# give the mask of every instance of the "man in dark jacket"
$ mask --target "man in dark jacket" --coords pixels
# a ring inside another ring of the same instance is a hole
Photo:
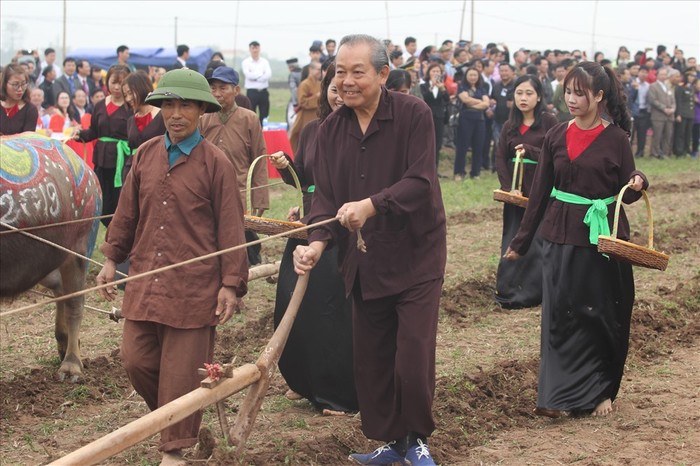
[[[42,105],[44,109],[54,106],[55,102],[53,91],[53,85],[56,79],[56,72],[53,66],[46,66],[42,72],[43,80],[39,86],[40,89],[44,91],[44,101]]]
[[[63,91],[67,92],[72,100],[77,87],[75,79],[76,65],[76,60],[68,56],[63,62],[63,75],[57,79],[55,81],[53,85],[53,94],[54,98],[58,97],[59,93]]]
[[[188,59],[190,54],[189,52],[190,48],[186,45],[182,44],[177,46],[177,57],[175,62],[173,65],[173,69],[178,69],[187,68],[187,64],[186,62]]]

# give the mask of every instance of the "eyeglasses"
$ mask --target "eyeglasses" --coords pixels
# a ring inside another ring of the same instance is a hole
[[[28,87],[28,83],[26,82],[8,82],[7,84],[16,90],[25,89]]]

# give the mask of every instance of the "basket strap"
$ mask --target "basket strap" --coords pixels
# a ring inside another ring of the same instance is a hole
[[[604,199],[589,199],[582,196],[561,191],[553,188],[550,196],[562,202],[580,205],[590,205],[584,217],[583,223],[589,227],[589,240],[592,245],[598,245],[598,236],[610,236],[610,230],[607,218],[608,212],[607,206],[616,201],[614,196]]]
[[[653,250],[653,218],[651,206],[648,196],[645,190],[640,191],[645,202],[647,213],[647,217],[649,226],[648,231],[648,248]],[[632,185],[628,184],[622,187],[617,197],[613,226],[612,238],[617,238],[619,218],[623,195],[626,189]]]
[[[249,168],[246,181],[246,214],[250,214],[252,211],[252,203],[251,188],[254,171],[256,164],[262,159],[271,157],[271,155],[263,154],[254,159]],[[300,209],[300,218],[304,216],[303,201],[303,192],[297,175],[291,163],[287,165],[288,172],[290,172],[294,180],[296,189],[298,193]]]

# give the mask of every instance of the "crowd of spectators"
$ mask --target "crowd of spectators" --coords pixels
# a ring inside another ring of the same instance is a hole
[[[471,178],[479,177],[480,168],[494,170],[494,158],[501,128],[507,119],[512,105],[513,84],[519,76],[534,75],[543,85],[543,99],[546,110],[563,122],[570,119],[562,83],[568,71],[579,63],[588,60],[586,51],[551,49],[540,51],[521,48],[512,52],[506,44],[489,43],[485,46],[462,40],[455,42],[447,39],[438,45],[427,45],[418,50],[416,38],[406,37],[403,48],[386,40],[392,68],[408,71],[411,77],[411,85],[403,91],[425,99],[427,86],[436,95],[442,82],[451,100],[444,107],[444,122],[450,125],[443,139],[444,145],[458,149],[454,170],[455,179],[460,180],[465,176],[464,153],[471,148],[472,158]],[[627,47],[621,45],[614,60],[605,57],[603,52],[595,52],[593,60],[614,70],[625,87],[628,109],[633,117],[632,141],[636,157],[650,156],[663,159],[672,155],[697,157],[700,132],[700,74],[695,57],[688,57],[677,47],[670,51],[663,45],[658,45],[655,57],[651,48],[631,54]],[[489,105],[482,112],[475,112],[476,101],[458,97],[465,89],[470,99],[475,95],[481,100],[481,94],[489,95]],[[430,77],[427,71],[438,65],[443,72],[439,80]],[[648,134],[652,135],[652,145],[646,142]],[[480,92],[473,86],[479,81]],[[466,123],[464,116],[465,111],[470,117]]]
[[[402,46],[385,39],[392,70],[402,70],[407,73],[394,73],[387,84],[389,88],[410,78],[403,91],[428,101],[434,115],[435,124],[443,135],[436,146],[456,148],[459,153],[454,175],[458,180],[465,176],[461,155],[470,149],[472,161],[470,177],[478,177],[481,169],[494,169],[495,147],[512,105],[513,84],[518,77],[527,74],[535,76],[542,83],[545,108],[561,121],[569,120],[564,90],[561,85],[567,72],[578,63],[589,59],[585,51],[553,49],[540,51],[521,48],[513,51],[504,43],[479,44],[463,40],[420,46],[416,37],[406,37]],[[655,51],[650,47],[632,54],[626,46],[620,46],[615,57],[607,57],[601,52],[594,53],[593,60],[616,71],[626,90],[628,108],[634,120],[631,137],[636,157],[650,156],[660,158],[689,155],[697,157],[700,132],[700,88],[696,57],[688,57],[676,46],[672,51],[659,44]],[[26,72],[27,100],[38,112],[37,128],[48,128],[51,115],[63,115],[65,127],[80,126],[80,118],[109,94],[104,78],[108,71],[85,60],[66,57],[58,64],[55,49],[46,48],[41,56],[39,50],[19,50],[12,61]],[[334,56],[336,47],[335,39],[315,40],[309,49],[308,63],[301,68],[297,57],[288,59],[290,98],[287,120],[290,132],[294,130],[294,113],[300,111],[298,91],[314,62],[322,64]],[[261,124],[265,123],[269,110],[269,99],[266,95],[270,72],[259,78],[243,69],[249,101],[241,104],[258,112]],[[469,69],[479,73],[478,94],[488,96],[488,107],[476,112],[458,96],[463,90],[475,87],[467,79]],[[243,61],[250,69],[251,58],[261,61],[261,68],[270,67],[259,54],[260,44],[254,40],[250,45],[250,56]],[[181,44],[177,49],[178,58],[171,68],[185,67],[190,48]],[[117,63],[135,69],[129,62],[129,47],[122,45],[117,48]],[[150,65],[147,74],[155,89],[166,69]],[[204,75],[225,64],[222,53],[215,52]],[[457,116],[469,112],[471,122],[466,123]],[[647,143],[650,134],[653,141]]]

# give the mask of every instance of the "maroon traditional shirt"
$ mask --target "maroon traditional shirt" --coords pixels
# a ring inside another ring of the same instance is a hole
[[[359,276],[363,299],[374,299],[394,295],[417,284],[443,277],[446,260],[446,220],[436,170],[433,118],[430,109],[422,100],[412,96],[388,92],[383,88],[377,109],[364,135],[353,109],[342,107],[329,116],[319,128],[314,167],[315,190],[308,224],[334,217],[343,203],[370,198],[378,214],[367,221],[361,231],[367,247],[366,254],[356,249],[357,236],[336,223],[320,227],[310,234],[309,241],[331,240],[339,245],[339,259],[347,293],[351,291],[356,277]]]
[[[35,131],[37,127],[38,112],[36,107],[27,103],[11,117],[4,111],[0,112],[0,134],[7,135],[17,134],[28,131]]]
[[[294,154],[294,159],[288,158],[289,163],[291,164],[297,176],[303,192],[303,204],[305,216],[311,211],[311,203],[314,187],[314,176],[313,171],[315,150],[320,122],[320,120],[316,119],[307,124],[301,131],[297,150]],[[294,179],[288,169],[278,170],[282,178],[289,185],[296,186]],[[305,223],[305,219],[300,220]]]
[[[134,275],[244,243],[243,215],[233,167],[223,152],[204,139],[194,148],[189,156],[181,156],[171,169],[163,135],[145,142],[140,148],[121,193],[120,201],[101,249],[105,256],[118,263],[130,258],[130,274]],[[178,328],[198,328],[217,324],[218,319],[215,315],[218,291],[222,285],[235,288],[238,297],[246,294],[248,270],[246,250],[242,249],[224,255],[198,262],[128,283],[123,302],[123,316],[132,320],[156,322]]]
[[[147,125],[140,130],[139,124],[135,115],[131,115],[127,121],[127,130],[129,147],[132,149],[132,155],[126,157],[122,173],[122,182],[125,182],[127,176],[131,168],[133,160],[138,148],[145,142],[155,137],[164,135],[166,130],[162,116],[159,111],[154,118],[149,119]],[[146,116],[151,117],[150,113]]]
[[[575,160],[570,160],[566,145],[566,130],[570,122],[563,122],[551,129],[545,136],[525,214],[519,230],[511,244],[511,248],[522,256],[526,253],[541,221],[539,233],[543,239],[559,244],[568,244],[583,247],[596,247],[589,242],[589,227],[582,222],[589,206],[566,203],[550,197],[552,188],[594,200],[616,196],[635,174],[644,178],[644,189],[648,189],[648,182],[643,174],[636,170],[629,140],[626,133],[617,126],[610,124],[602,132]],[[619,221],[618,238],[629,239],[629,225],[622,208]],[[639,199],[642,193],[627,189],[622,202],[630,203]],[[608,205],[608,220],[611,231],[613,227],[615,203]]]
[[[514,167],[515,147],[522,143],[526,151],[525,159],[538,162],[543,141],[547,131],[557,124],[558,120],[551,114],[543,112],[540,125],[536,128],[527,127],[527,131],[523,131],[523,124],[519,129],[518,135],[514,136],[511,132],[510,120],[506,122],[502,128],[496,155],[496,170],[502,190],[509,192],[512,186],[512,179]],[[528,198],[537,164],[523,163],[524,170],[522,190],[524,196]]]
[[[96,104],[92,114],[90,127],[80,131],[80,142],[88,142],[103,137],[109,137],[122,140],[128,140],[127,125],[127,121],[131,115],[126,104],[121,105],[113,114],[109,115],[106,108],[105,99]],[[98,140],[94,149],[93,160],[95,167],[110,168],[116,168],[117,151],[116,143],[112,142],[106,142]]]
[[[145,142],[155,137],[165,135],[166,130],[162,116],[159,111],[142,129],[138,127],[138,122],[135,115],[132,115],[127,122],[127,130],[129,146],[134,152]],[[127,161],[131,158],[130,156]]]

